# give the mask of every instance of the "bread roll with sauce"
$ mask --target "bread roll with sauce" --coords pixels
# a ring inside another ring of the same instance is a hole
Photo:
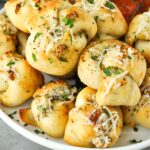
[[[37,71],[32,68],[22,56],[14,53],[15,54],[9,53],[5,53],[0,59],[0,100],[3,105],[10,107],[16,106],[20,105],[33,95],[33,94],[36,90],[43,82],[43,76]]]
[[[84,9],[86,11],[96,20],[98,29],[97,34],[99,38],[100,39],[104,40],[105,39],[118,39],[124,35],[126,34],[128,26],[122,14],[116,5],[112,2],[105,0],[96,0],[92,1],[86,0],[78,0],[78,1],[75,5],[80,7]]]
[[[25,49],[27,40],[29,35],[21,31],[19,31],[17,35],[18,40],[19,44],[18,42],[19,46],[18,47],[18,52],[25,57]]]
[[[4,7],[4,11],[5,10],[7,15],[15,27],[16,27],[22,31],[27,33],[29,32],[26,26],[26,22],[28,18],[35,14],[38,14],[46,2],[51,1],[49,0],[38,0],[40,1],[32,0],[11,0],[7,1]]]
[[[108,77],[112,75],[113,74],[119,74],[122,72],[126,72],[130,76],[131,80],[134,80],[137,84],[139,86],[141,85],[145,76],[146,72],[146,63],[144,58],[140,52],[124,43],[116,40],[104,40],[106,41],[101,41],[93,42],[87,47],[85,49],[81,55],[80,58],[78,66],[78,75],[81,81],[88,86],[94,89],[98,89],[100,86],[103,79]]]
[[[77,92],[75,87],[70,87],[66,82],[62,81],[54,81],[56,82],[51,82],[45,85],[36,91],[33,97],[34,97],[34,99],[31,105],[31,108],[33,116],[36,122],[38,127],[48,135],[53,137],[58,138],[62,137],[64,134],[65,129],[67,121],[68,121],[68,114],[70,110],[74,107],[74,103],[76,92]]]
[[[150,115],[150,81],[149,83],[150,79],[150,68],[148,68],[147,73],[142,86],[141,88],[142,96],[138,104],[132,107],[124,107],[122,108],[124,117],[124,121],[126,125],[131,126],[135,126],[137,124],[141,125],[147,128],[150,128],[150,117],[149,119]]]
[[[8,16],[6,16],[2,14],[0,14],[0,56],[1,56],[6,52],[10,52],[10,51],[14,52],[15,50],[16,38],[17,30],[11,23],[7,17]]]
[[[96,92],[96,91],[88,87],[86,87],[78,94],[76,102],[76,107],[71,110],[69,114],[69,120],[66,127],[64,138],[65,141],[70,144],[75,146],[86,147],[92,147],[103,148],[110,147],[116,143],[121,133],[122,127],[122,123],[123,121],[121,109],[118,107],[109,107],[105,106],[101,107],[96,104],[95,96]]]
[[[148,12],[146,12],[142,14],[137,15],[132,21],[129,26],[129,27],[126,37],[126,41],[129,45],[133,46],[141,52],[144,56],[148,63],[149,66],[150,62],[150,11]]]
[[[43,9],[39,15],[31,17],[28,22],[28,27],[30,30],[31,34],[28,39],[26,47],[26,57],[29,63],[35,68],[43,72],[56,76],[63,76],[67,75],[73,71],[76,67],[80,54],[87,44],[87,42],[93,38],[96,34],[97,28],[96,24],[93,18],[87,13],[81,9],[77,7],[72,6],[68,3],[63,1],[53,0],[55,1],[50,2],[45,9]]]

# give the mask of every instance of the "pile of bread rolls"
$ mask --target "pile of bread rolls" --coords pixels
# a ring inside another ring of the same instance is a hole
[[[72,145],[82,147],[92,147],[103,148],[112,147],[118,140],[123,128],[123,121],[126,125],[133,126],[139,124],[150,129],[150,70],[148,67],[150,63],[150,12],[146,12],[135,17],[128,27],[123,15],[114,3],[108,0],[77,0],[73,5],[69,1],[61,0],[10,0],[5,3],[4,9],[5,13],[0,15],[0,100],[3,105],[9,107],[19,106],[32,97],[31,107],[19,111],[21,120],[28,124],[39,127],[43,132],[52,137],[59,138],[64,137],[65,142]],[[76,73],[81,81],[86,87],[80,91],[77,87],[70,85],[61,79],[74,79]],[[42,73],[46,73],[50,76],[62,78],[45,84]]]

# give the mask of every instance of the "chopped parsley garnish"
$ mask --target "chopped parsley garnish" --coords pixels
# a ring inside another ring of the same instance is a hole
[[[82,32],[79,32],[78,34],[80,37],[81,39],[82,37]]]
[[[69,95],[67,93],[66,95],[62,95],[62,100],[67,100]]]
[[[9,117],[13,119],[13,114],[14,116],[17,112],[18,111],[14,111],[14,112],[8,115]]]
[[[38,110],[42,112],[42,113],[46,113],[46,109],[48,109],[43,106],[38,106]]]
[[[128,59],[132,59],[132,57],[130,56],[128,56]]]
[[[44,134],[44,132],[37,129],[33,131],[37,134]]]
[[[97,16],[94,17],[94,18],[97,23],[99,17]]]
[[[90,4],[94,4],[94,0],[87,0]]]
[[[40,6],[36,3],[34,6],[39,10],[41,9]]]
[[[49,57],[48,60],[51,65],[53,62]]]
[[[91,53],[91,59],[95,61],[98,61],[98,56],[94,55]]]
[[[61,30],[60,29],[56,29],[55,32],[57,33],[61,33]]]
[[[37,60],[36,56],[33,52],[32,54],[32,58],[36,63]]]
[[[62,19],[64,20],[62,20],[65,24],[66,25],[70,27],[68,28],[72,28],[74,24],[74,19],[70,18],[66,18],[68,17]]]
[[[41,19],[44,19],[44,16],[40,16]]]
[[[135,127],[132,129],[136,132],[139,130],[137,129],[139,128]]]
[[[38,32],[37,32],[34,38],[33,42],[37,41],[35,40],[43,33]]]
[[[113,74],[117,75],[123,72],[122,71],[120,68],[116,67],[112,67],[108,66],[110,67],[104,68],[103,72],[104,72],[106,76],[111,76]]]
[[[9,35],[10,34],[9,31],[5,30],[3,32],[5,35]]]
[[[137,141],[136,139],[131,139],[133,140],[128,141],[133,144],[142,142],[142,140]]]
[[[7,66],[11,67],[11,66],[15,64],[15,61],[11,60],[7,63]]]
[[[107,1],[106,0],[105,6],[109,8],[110,9],[114,9],[115,7],[111,2]]]
[[[60,58],[59,56],[59,60],[63,62],[67,62],[69,61],[65,58],[61,56]]]

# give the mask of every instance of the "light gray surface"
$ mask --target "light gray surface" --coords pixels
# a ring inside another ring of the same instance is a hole
[[[50,150],[37,144],[32,142],[20,135],[12,129],[5,124],[1,119],[0,122],[0,150]],[[146,150],[150,150],[150,148],[146,148],[148,149],[144,149]]]
[[[37,144],[30,141],[19,134],[9,127],[0,119],[0,150],[50,150]]]

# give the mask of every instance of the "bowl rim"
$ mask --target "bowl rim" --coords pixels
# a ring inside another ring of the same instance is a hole
[[[2,109],[1,107],[0,109],[0,118],[9,126],[17,132],[28,139],[29,139],[34,142],[45,147],[54,149],[59,150],[79,150],[79,148],[85,150],[94,150],[97,148],[89,148],[77,147],[65,144],[52,141],[48,139],[46,139],[37,135],[34,133],[33,133],[17,123],[8,116]],[[110,148],[106,148],[102,150],[139,150],[147,147],[150,146],[150,139],[149,139],[142,141],[142,142],[130,145],[118,147]],[[103,149],[98,149],[101,150]]]
[[[35,134],[28,130],[24,127],[20,125],[12,119],[4,112],[2,108],[0,108],[0,118],[10,127],[21,135],[30,140],[36,143],[45,147],[54,149],[59,150],[80,150],[78,149],[85,150],[96,150],[96,148],[89,148],[77,147],[65,144],[52,141],[50,139],[46,139]],[[149,139],[142,141],[142,142],[130,145],[117,147],[109,148],[105,148],[102,150],[138,150],[145,148],[149,146],[150,146],[150,137]],[[0,9],[0,14],[3,14],[4,12],[4,8]],[[103,149],[99,148],[99,150],[101,150]]]

